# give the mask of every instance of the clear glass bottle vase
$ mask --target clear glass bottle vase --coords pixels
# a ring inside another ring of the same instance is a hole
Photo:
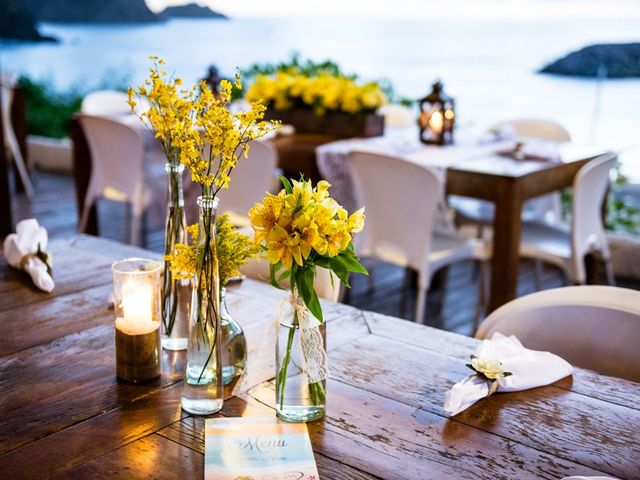
[[[282,419],[293,422],[311,422],[325,415],[327,364],[325,324],[318,321],[304,305],[301,298],[292,292],[291,301],[283,305],[278,324],[276,351],[276,413]]]
[[[197,247],[198,258],[194,280],[191,308],[191,327],[187,355],[187,361],[182,398],[182,408],[187,412],[198,415],[207,415],[219,411],[223,404],[223,393],[221,351],[220,287],[219,282],[215,224],[218,198],[202,196],[197,199],[199,210],[199,223]]]
[[[224,385],[229,385],[237,381],[242,375],[246,366],[247,353],[246,340],[245,335],[241,327],[228,311],[225,298],[226,290],[223,286],[221,290],[221,303],[220,301],[221,315],[222,357],[222,372]]]
[[[167,350],[187,350],[189,331],[189,311],[191,296],[192,284],[191,280],[178,279],[173,276],[169,267],[169,262],[165,261],[164,266],[162,297],[162,330],[161,343],[163,348]],[[183,181],[182,181],[184,165],[177,163],[166,163],[165,168],[168,178],[168,203],[165,230],[165,256],[174,252],[176,243],[185,243],[186,237],[186,222],[184,206]]]

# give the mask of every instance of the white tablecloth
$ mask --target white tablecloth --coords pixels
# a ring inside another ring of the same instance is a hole
[[[355,196],[352,177],[346,165],[346,156],[353,151],[364,151],[379,154],[397,156],[424,166],[430,167],[441,180],[443,187],[446,181],[446,169],[461,161],[497,152],[514,146],[512,141],[502,141],[482,144],[477,138],[467,135],[459,135],[454,145],[443,146],[425,145],[419,141],[417,128],[386,128],[385,135],[378,137],[345,139],[322,145],[316,148],[317,165],[321,174],[332,186],[331,192],[333,197],[349,211],[353,211],[361,206]],[[444,187],[442,191],[444,196]]]

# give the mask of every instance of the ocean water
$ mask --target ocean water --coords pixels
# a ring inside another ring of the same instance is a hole
[[[622,150],[625,172],[640,182],[640,79],[598,81],[536,74],[536,70],[566,53],[593,43],[640,41],[639,20],[580,18],[518,18],[351,19],[287,18],[234,19],[227,21],[200,19],[177,19],[162,24],[135,26],[69,26],[42,24],[41,32],[60,38],[59,44],[0,43],[0,67],[4,69],[48,79],[60,88],[79,87],[88,91],[106,81],[138,84],[147,76],[148,55],[159,55],[168,61],[170,69],[190,83],[204,76],[208,65],[215,64],[227,75],[254,62],[284,61],[294,50],[313,60],[331,59],[339,63],[345,71],[358,73],[363,79],[389,78],[399,95],[417,98],[427,93],[434,79],[442,79],[446,91],[456,99],[459,127],[481,131],[499,121],[512,118],[547,118],[563,124],[577,142],[601,145]]]

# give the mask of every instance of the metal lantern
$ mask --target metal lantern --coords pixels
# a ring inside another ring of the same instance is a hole
[[[420,140],[425,144],[444,145],[453,143],[453,130],[455,117],[454,106],[454,100],[443,92],[443,86],[440,81],[436,81],[432,87],[432,92],[419,101],[420,111],[419,123],[420,131]]]

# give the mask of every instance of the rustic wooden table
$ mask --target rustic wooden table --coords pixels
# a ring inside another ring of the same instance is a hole
[[[450,420],[442,414],[444,392],[469,372],[464,365],[477,345],[476,340],[337,304],[325,303],[331,374],[326,418],[308,425],[321,479],[558,479],[571,474],[640,478],[640,385],[578,369],[572,376],[549,386],[525,392],[493,395]],[[111,289],[110,263],[115,259],[152,253],[93,237],[80,236],[75,239],[51,242],[50,249],[54,256],[56,287],[52,295],[36,291],[23,273],[10,269],[0,260],[0,478],[203,478],[203,418],[189,416],[180,409],[184,353],[163,352],[162,378],[142,386],[117,382],[115,374],[113,313],[106,303]],[[282,294],[268,285],[246,280],[228,291],[229,310],[245,328],[250,349],[250,375],[267,380],[225,402],[222,416],[273,416],[273,347],[262,342],[263,330],[273,327],[273,313]]]
[[[562,162],[554,162],[534,160],[520,160],[498,155],[490,155],[479,158],[470,158],[447,170],[447,193],[491,201],[495,206],[495,213],[493,223],[493,247],[491,263],[491,284],[489,302],[487,313],[491,312],[516,297],[518,281],[519,250],[521,234],[522,208],[525,201],[535,197],[570,187],[577,172],[588,161],[605,152],[594,148],[577,148],[569,146],[562,152]]]

